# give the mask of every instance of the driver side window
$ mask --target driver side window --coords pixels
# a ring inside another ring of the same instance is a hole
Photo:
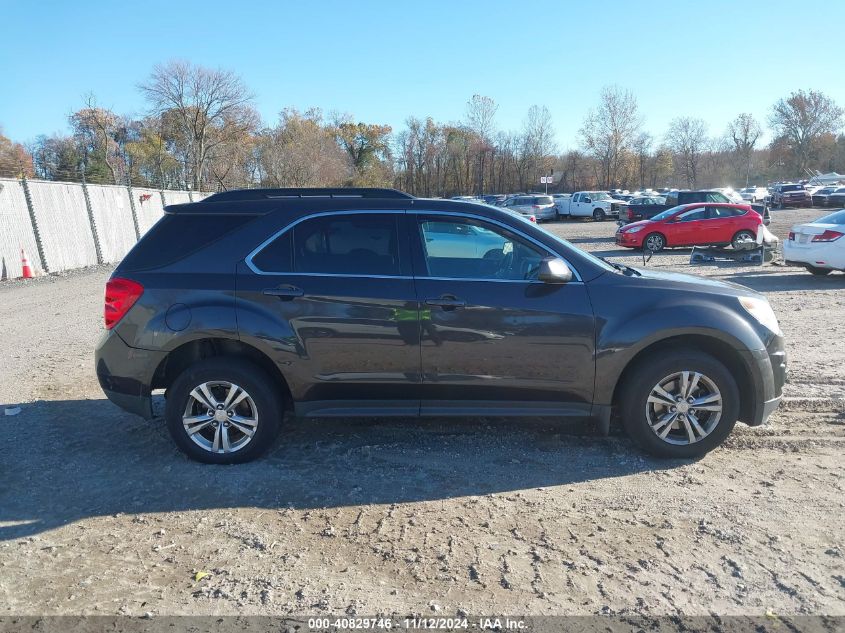
[[[419,230],[427,276],[456,279],[505,280],[536,280],[540,261],[550,254],[504,228],[471,218],[453,218],[419,219]]]

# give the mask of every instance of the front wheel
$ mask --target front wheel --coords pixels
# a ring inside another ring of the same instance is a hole
[[[635,368],[623,389],[620,403],[626,432],[641,448],[658,457],[677,458],[697,457],[705,454],[722,443],[734,428],[740,409],[739,391],[736,382],[728,369],[712,356],[692,349],[659,352],[659,358],[650,358]]]
[[[646,237],[643,243],[644,249],[653,252],[657,252],[662,251],[666,244],[665,239],[660,233],[652,233]]]
[[[810,265],[806,266],[806,268],[810,273],[816,276],[825,276],[831,273],[833,271],[830,269],[821,268]]]
[[[218,357],[201,361],[183,371],[168,389],[165,410],[165,417],[168,429],[178,448],[195,460],[206,463],[227,464],[247,462],[257,457],[269,447],[278,432],[282,414],[282,406],[275,386],[264,371],[251,363],[239,359]]]
[[[593,217],[594,221],[602,221],[604,220],[606,216],[605,212],[601,209],[595,209],[593,213]]]

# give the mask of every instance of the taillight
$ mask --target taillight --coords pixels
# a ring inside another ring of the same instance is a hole
[[[104,316],[104,320],[106,329],[111,329],[121,320],[143,293],[143,286],[137,282],[122,278],[113,278],[108,280],[105,291]]]
[[[536,223],[536,217],[534,215],[530,215],[532,216],[529,216],[529,220],[534,223]]]
[[[539,205],[532,205],[532,208],[536,209],[540,209],[542,207]]]
[[[795,239],[795,233],[791,231],[790,231],[788,235],[788,240],[790,241],[794,241]]]
[[[832,242],[837,240],[843,236],[843,233],[841,232],[830,230],[825,230],[821,235],[817,235],[812,238],[811,242]]]

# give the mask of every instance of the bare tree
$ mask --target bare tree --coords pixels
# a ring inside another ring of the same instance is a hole
[[[172,61],[162,65],[156,65],[147,82],[139,86],[155,113],[161,116],[166,114],[179,133],[175,140],[182,145],[183,159],[187,170],[186,179],[195,189],[199,189],[206,175],[206,169],[209,161],[220,146],[240,138],[256,125],[256,116],[250,105],[252,96],[238,75],[230,71],[209,69],[182,61]]]
[[[680,170],[689,187],[693,188],[696,186],[702,153],[706,150],[708,141],[706,123],[701,119],[685,117],[680,117],[672,121],[666,136],[668,146],[674,153],[680,165]]]
[[[783,137],[793,153],[796,168],[801,172],[805,171],[809,165],[812,152],[816,143],[825,134],[831,134],[841,130],[842,124],[843,110],[830,98],[820,92],[811,90],[807,92],[800,90],[790,94],[786,99],[780,99],[773,107],[768,121],[778,136]]]
[[[494,118],[499,107],[492,98],[476,94],[467,102],[467,115],[468,127],[476,136],[475,153],[477,157],[477,180],[476,193],[480,194],[484,193],[484,180],[487,155],[495,150],[491,140],[494,130]]]
[[[580,134],[584,148],[600,162],[602,171],[602,183],[605,188],[619,184],[620,174],[625,152],[629,150],[641,125],[637,102],[633,94],[616,86],[603,88],[599,107],[588,114],[581,129]]]
[[[636,161],[636,168],[638,179],[638,187],[641,189],[645,187],[647,176],[648,165],[653,139],[649,134],[644,132],[637,135],[632,144],[632,148]]]
[[[532,105],[529,110],[524,122],[520,149],[524,162],[521,184],[524,188],[526,182],[533,184],[539,183],[539,176],[544,174],[552,168],[556,146],[551,114],[546,106]]]
[[[728,125],[728,135],[732,141],[737,156],[741,162],[745,172],[745,184],[748,186],[750,175],[752,158],[755,145],[762,133],[762,129],[751,113],[741,113]]]

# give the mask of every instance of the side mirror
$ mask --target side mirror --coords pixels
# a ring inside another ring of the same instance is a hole
[[[544,259],[540,262],[538,274],[538,280],[545,283],[556,284],[562,284],[570,282],[573,276],[570,267],[560,258],[549,257]]]
[[[582,197],[582,202],[587,203],[589,203],[588,204],[592,202],[591,198],[587,197],[583,198]]]

